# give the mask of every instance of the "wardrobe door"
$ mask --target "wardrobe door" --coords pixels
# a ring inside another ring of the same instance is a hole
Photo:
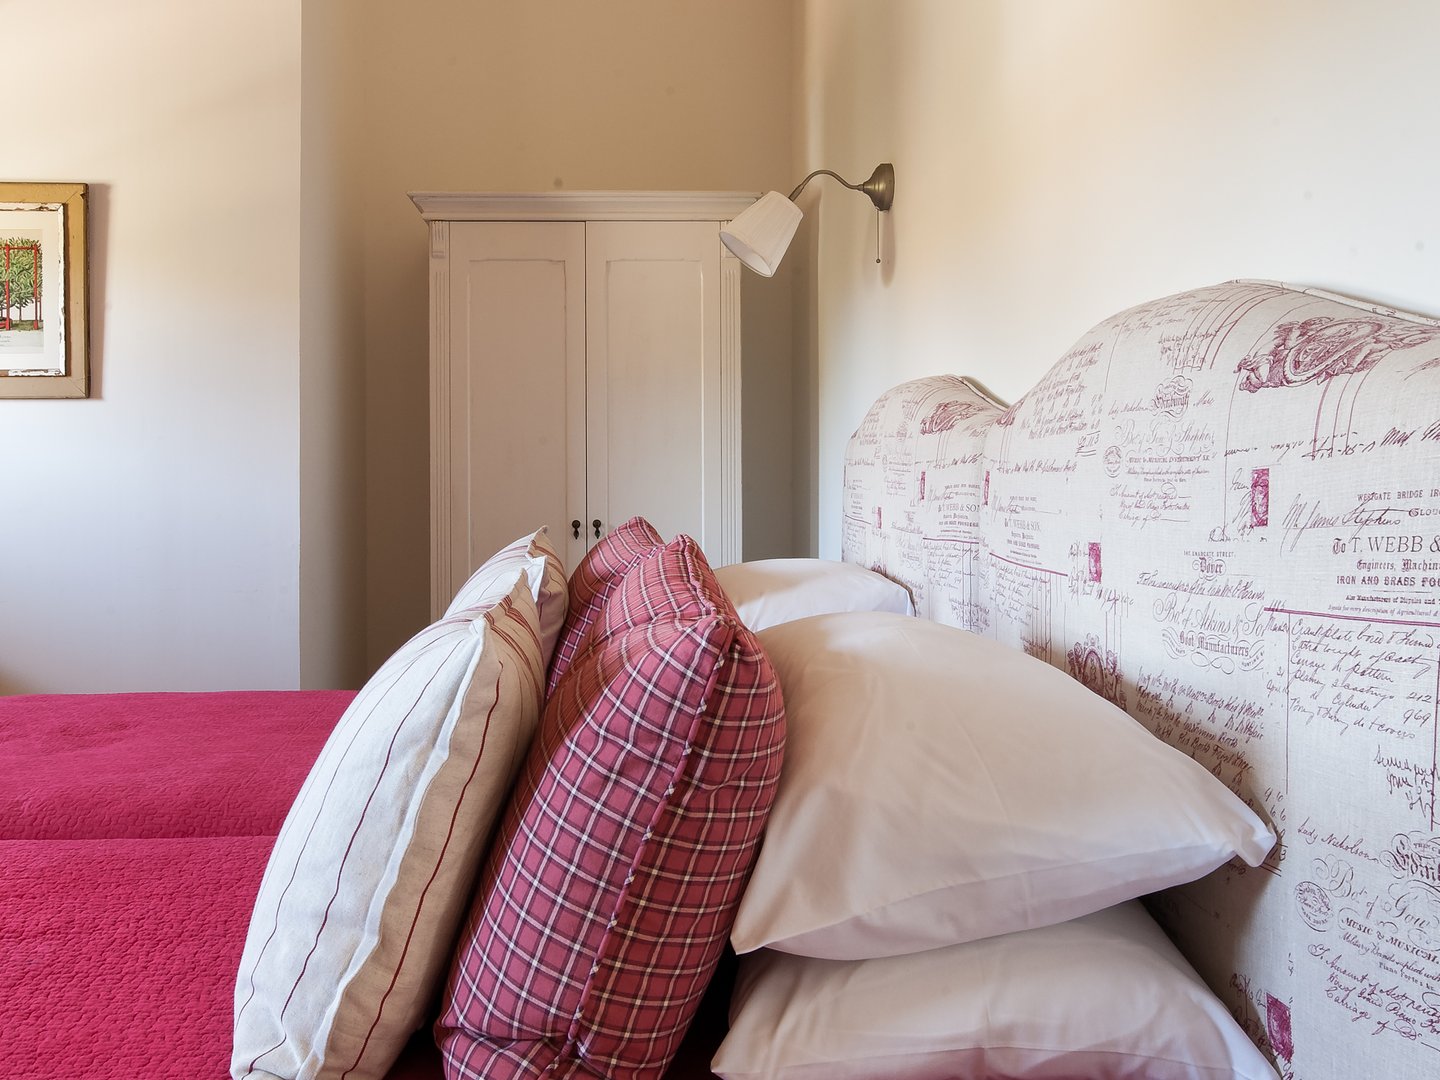
[[[432,464],[433,610],[441,613],[472,570],[500,547],[543,524],[568,567],[573,567],[585,549],[587,529],[575,537],[571,522],[585,514],[585,225],[578,222],[505,222],[459,221],[449,223],[448,257],[441,260],[449,282],[432,281],[432,296],[445,298],[449,311],[432,309]]]
[[[696,538],[717,566],[729,558],[725,521],[726,458],[739,459],[722,405],[720,244],[718,223],[699,221],[592,221],[586,225],[587,295],[587,456],[588,518],[605,530],[636,514],[644,515],[666,537],[682,531]]]

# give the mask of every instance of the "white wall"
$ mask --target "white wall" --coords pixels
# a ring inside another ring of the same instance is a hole
[[[812,200],[815,341],[806,349],[817,411],[818,534],[822,554],[838,554],[840,468],[846,439],[876,394],[898,381],[943,370],[977,376],[1002,397],[1019,396],[1087,327],[1121,308],[1171,292],[1236,277],[1272,278],[1336,289],[1433,315],[1440,314],[1440,66],[1433,61],[1440,6],[1423,0],[1391,0],[1363,5],[1343,0],[1066,0],[890,0],[804,0],[800,135],[806,169],[825,165],[855,180],[886,158],[897,165],[897,200],[884,235],[885,264],[873,265],[875,215],[864,199],[829,184]]]
[[[295,686],[298,681],[298,282],[300,37],[298,0],[220,0],[199,4],[146,0],[51,0],[42,4],[7,5],[4,13],[7,108],[4,180],[89,182],[92,396],[86,401],[0,401],[0,692]]]
[[[551,0],[542,4],[463,0],[362,0],[350,8],[363,27],[365,84],[354,105],[363,115],[363,164],[354,178],[364,191],[368,662],[373,666],[425,622],[428,610],[428,281],[426,228],[405,192],[413,190],[692,189],[762,190],[791,183],[795,3],[790,0]],[[777,356],[771,369],[747,336],[746,380],[774,373],[773,393],[788,394],[788,355]],[[552,408],[536,403],[536,423],[556,423]],[[755,310],[773,310],[773,297],[760,297]],[[761,537],[766,543],[789,543],[788,528],[781,538]],[[758,409],[751,388],[744,407]]]

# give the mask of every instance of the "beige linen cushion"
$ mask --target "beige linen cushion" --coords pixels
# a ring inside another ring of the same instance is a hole
[[[568,600],[568,589],[564,565],[548,538],[548,527],[542,528],[522,536],[487,559],[458,590],[446,611],[446,617],[453,616],[471,608],[485,608],[492,605],[509,591],[515,571],[519,569],[525,574],[538,609],[542,660],[548,666],[566,616]]]

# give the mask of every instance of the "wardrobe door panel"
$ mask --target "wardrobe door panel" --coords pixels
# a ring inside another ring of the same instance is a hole
[[[607,527],[641,513],[666,537],[682,531],[695,537],[708,553],[720,554],[723,481],[720,396],[720,246],[715,222],[591,222],[587,227],[587,298],[589,515]]]
[[[584,512],[584,294],[584,225],[570,222],[455,222],[451,227],[449,299],[448,498],[455,511],[448,524],[448,579],[434,597],[441,610],[476,566],[521,534],[546,524],[557,549],[572,567],[585,549],[584,533],[576,540],[570,522]]]

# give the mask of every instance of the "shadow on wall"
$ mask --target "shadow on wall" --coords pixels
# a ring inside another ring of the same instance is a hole
[[[87,255],[87,326],[89,377],[89,398],[96,400],[103,399],[104,381],[104,356],[108,251],[110,184],[89,182],[87,193],[88,204],[86,225]],[[9,692],[4,689],[3,680],[0,680],[0,693]]]
[[[791,259],[794,270],[791,300],[793,328],[792,450],[795,477],[793,530],[797,553],[811,558],[819,555],[819,517],[818,496],[819,460],[819,337],[817,333],[819,305],[818,275],[814,272],[819,248],[819,207],[812,206],[800,225],[791,249]]]
[[[389,654],[428,622],[429,542],[428,244],[425,224],[402,193],[384,215],[372,215],[373,228],[389,230],[380,243],[394,257],[365,261],[366,324],[366,597],[370,614],[366,645],[367,671],[373,671]]]

